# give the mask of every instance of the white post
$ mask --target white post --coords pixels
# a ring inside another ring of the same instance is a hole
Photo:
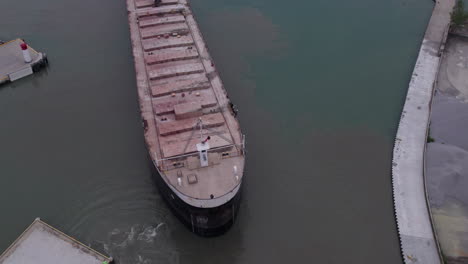
[[[199,143],[195,146],[197,146],[197,151],[199,152],[200,162],[200,166],[202,167],[206,167],[209,165],[208,156],[208,151],[210,147],[208,142],[201,142],[203,143]]]
[[[26,43],[24,42],[20,44],[22,51],[24,59],[24,60],[26,63],[30,63],[32,61],[28,47]]]

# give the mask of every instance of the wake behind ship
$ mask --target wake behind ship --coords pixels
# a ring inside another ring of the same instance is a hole
[[[145,141],[152,161],[160,175],[155,175],[157,184],[163,196],[176,216],[195,233],[206,236],[218,235],[228,230],[236,217],[240,201],[240,191],[244,168],[244,137],[241,132],[234,108],[227,95],[190,8],[186,0],[146,0],[127,0],[127,4],[140,107],[144,128]]]

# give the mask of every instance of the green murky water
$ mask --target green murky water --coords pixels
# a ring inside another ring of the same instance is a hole
[[[192,234],[175,219],[161,199],[152,181],[140,124],[134,73],[124,1],[59,0],[33,1],[1,0],[0,5],[0,40],[24,37],[34,48],[48,53],[51,64],[46,71],[0,88],[0,208],[1,212],[0,251],[6,248],[37,216],[97,249],[112,255],[121,263],[260,263],[401,263],[391,195],[391,155],[394,136],[410,76],[433,4],[431,0],[288,1],[270,0],[192,0],[192,6],[231,98],[238,105],[242,127],[247,136],[248,156],[243,201],[238,221],[226,235],[211,239],[200,238]]]

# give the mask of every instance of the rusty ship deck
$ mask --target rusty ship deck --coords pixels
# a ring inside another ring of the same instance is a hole
[[[220,227],[228,221],[232,224],[236,211],[244,166],[244,138],[234,111],[199,29],[186,0],[162,0],[156,6],[154,0],[127,0],[127,4],[139,99],[146,143],[151,158],[160,175],[156,175],[163,195],[177,215],[194,231]],[[211,219],[216,215],[222,215],[225,219]]]

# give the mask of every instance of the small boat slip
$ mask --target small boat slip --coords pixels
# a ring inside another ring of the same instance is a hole
[[[112,262],[112,258],[107,257],[97,252],[72,238],[52,227],[37,218],[20,236],[0,257],[0,264],[57,264],[61,263],[72,264],[107,264]]]

